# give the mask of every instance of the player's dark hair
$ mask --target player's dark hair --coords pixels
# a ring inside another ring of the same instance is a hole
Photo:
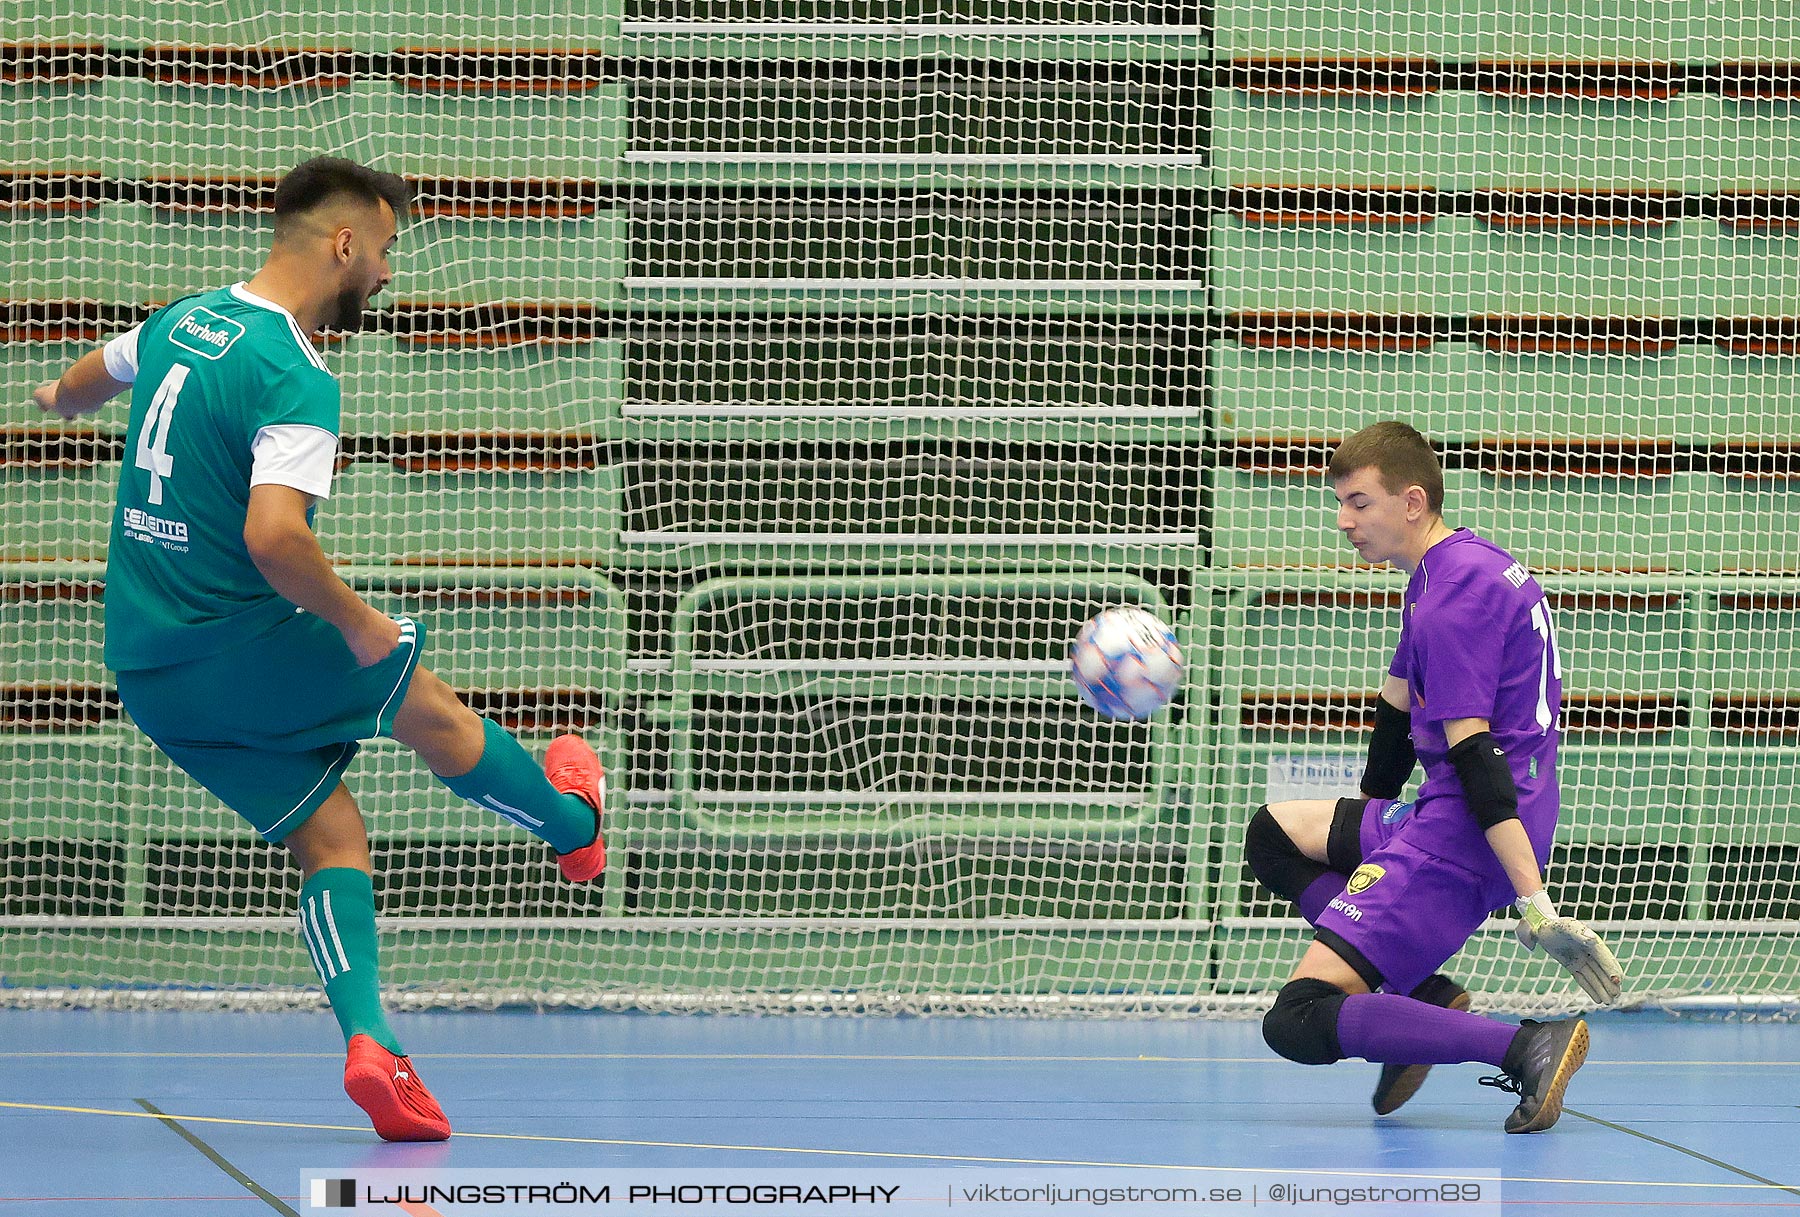
[[[1327,474],[1334,483],[1364,468],[1374,468],[1379,473],[1383,487],[1391,494],[1399,494],[1412,485],[1420,486],[1426,492],[1429,510],[1438,515],[1442,514],[1445,490],[1441,464],[1429,441],[1416,429],[1401,421],[1384,421],[1365,428],[1351,436],[1332,454]]]
[[[397,222],[409,214],[413,193],[411,185],[397,175],[375,170],[344,158],[321,156],[303,162],[283,177],[277,185],[274,202],[275,236],[278,240],[290,232],[294,221],[332,200],[347,197],[371,206],[385,200],[393,211]]]

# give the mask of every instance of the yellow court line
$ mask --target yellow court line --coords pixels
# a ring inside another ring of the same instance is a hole
[[[1284,1065],[1290,1063],[1273,1054],[1253,1058],[1137,1055],[1110,1056],[915,1054],[701,1053],[526,1053],[420,1052],[421,1061],[470,1060],[719,1061],[944,1062],[1054,1064],[1079,1063],[1231,1064]],[[343,1053],[58,1051],[0,1051],[0,1060],[26,1059],[341,1060]],[[1584,1068],[1632,1067],[1783,1068],[1800,1067],[1800,1061],[1698,1060],[1589,1059]]]
[[[458,1132],[454,1139],[646,1148],[665,1148],[867,1158],[913,1162],[956,1162],[986,1165],[1137,1169],[1201,1173],[1414,1180],[1421,1181],[1487,1181],[1487,1176],[1308,1168],[1268,1168],[1060,1159],[1043,1159],[805,1147],[651,1141],[645,1140],[494,1133]],[[357,1126],[199,1116],[0,1101],[0,1109],[8,1109],[251,1127],[368,1133],[367,1126]],[[1622,1187],[1789,1191],[1785,1185],[1498,1176],[1497,1182]]]

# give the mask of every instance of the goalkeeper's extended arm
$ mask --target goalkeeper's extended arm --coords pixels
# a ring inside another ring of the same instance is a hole
[[[1514,928],[1520,943],[1532,950],[1541,947],[1571,973],[1587,994],[1597,1002],[1604,1003],[1617,999],[1622,989],[1622,969],[1614,955],[1590,928],[1576,919],[1561,917],[1545,891],[1541,890],[1514,902],[1521,919]]]
[[[1540,946],[1570,972],[1588,995],[1600,1004],[1616,999],[1622,990],[1623,971],[1614,955],[1590,928],[1575,919],[1560,916],[1547,895],[1532,846],[1517,815],[1517,790],[1504,754],[1483,720],[1458,720],[1447,725],[1447,736],[1454,742],[1448,754],[1460,777],[1469,809],[1512,882],[1519,899],[1514,903],[1522,918],[1515,929],[1522,944],[1533,950]]]

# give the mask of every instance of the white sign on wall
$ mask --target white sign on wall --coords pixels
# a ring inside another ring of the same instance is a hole
[[[1332,799],[1358,796],[1365,757],[1356,753],[1329,754],[1279,754],[1270,757],[1267,765],[1265,803],[1305,799]]]

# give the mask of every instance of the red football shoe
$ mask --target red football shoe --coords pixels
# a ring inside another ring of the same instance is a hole
[[[549,746],[545,760],[546,775],[552,786],[560,792],[577,796],[593,808],[595,819],[595,836],[591,843],[569,853],[557,855],[561,872],[571,883],[591,882],[603,872],[606,862],[606,851],[602,827],[604,791],[604,771],[597,756],[583,738],[573,734],[565,734],[554,739]]]
[[[344,1084],[347,1095],[367,1114],[376,1132],[385,1140],[392,1142],[434,1142],[449,1139],[452,1131],[447,1117],[416,1073],[409,1057],[397,1056],[364,1033],[353,1036],[348,1045]]]

